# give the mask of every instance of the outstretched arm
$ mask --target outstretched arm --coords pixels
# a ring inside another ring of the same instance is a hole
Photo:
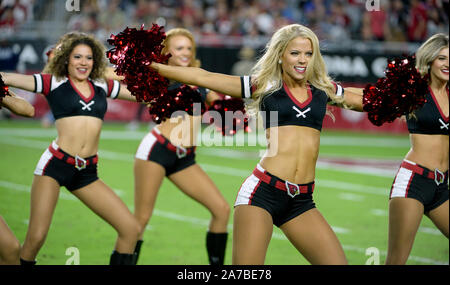
[[[132,95],[130,91],[128,90],[126,85],[120,84],[120,88],[119,95],[118,93],[117,99],[119,99],[123,100],[136,102],[136,97]]]
[[[344,93],[341,92],[343,88],[339,85],[335,85],[335,87],[336,97],[340,99],[332,100],[329,103],[329,104],[343,108],[346,108],[351,110],[363,112],[363,90],[362,88],[358,88],[350,87],[344,88]],[[343,97],[342,96],[343,93]]]
[[[120,89],[117,98],[118,99],[137,102],[136,101],[136,97],[132,95],[131,94],[126,85],[122,84],[120,84]],[[115,80],[120,82],[121,81],[125,79],[125,77],[124,76],[120,76],[116,74],[113,67],[107,67],[104,74],[106,80]]]
[[[358,88],[348,87],[350,88],[345,88],[344,97],[344,103],[349,109],[361,112],[363,111],[363,88]]]
[[[34,108],[29,102],[13,93],[10,89],[8,93],[12,96],[5,96],[2,101],[1,105],[5,107],[15,114],[18,115],[28,117],[33,117],[35,113],[35,109]]]
[[[33,92],[35,91],[35,80],[33,75],[26,75],[15,73],[10,73],[0,72],[0,74],[5,84],[5,85],[9,86],[14,87],[28,91]]]
[[[344,88],[345,92],[349,91],[355,94],[357,94],[361,96],[363,96],[363,92],[364,88],[349,87],[345,87],[347,88]]]
[[[124,76],[120,76],[116,74],[113,67],[108,66],[105,70],[105,71],[104,75],[106,79],[121,81],[125,79],[125,77]]]
[[[210,105],[216,100],[221,99],[221,97],[214,91],[209,91],[211,92],[207,93],[206,98],[206,102],[209,106]]]
[[[200,86],[221,93],[229,95],[233,97],[241,97],[241,84],[240,77],[218,73],[210,72],[200,68],[192,67],[171,66],[153,62],[150,67],[154,69],[162,76],[188,85]]]

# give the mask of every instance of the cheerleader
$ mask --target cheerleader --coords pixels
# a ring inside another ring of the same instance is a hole
[[[21,248],[19,240],[16,237],[5,221],[1,215],[0,218],[0,265],[16,265],[20,264],[19,259],[20,248]],[[33,117],[35,111],[33,106],[29,102],[13,93],[10,89],[9,91],[9,95],[1,98],[0,102],[0,106],[6,107],[8,109],[12,112],[17,115],[28,117]]]
[[[407,124],[410,135],[411,148],[404,159],[397,173],[390,191],[389,210],[389,224],[388,249],[386,264],[405,264],[412,248],[416,234],[424,213],[448,239],[449,235],[449,200],[448,177],[449,155],[449,91],[448,87],[449,75],[449,39],[447,34],[436,34],[423,43],[416,53],[416,67],[422,76],[429,75],[429,92],[426,96],[426,104],[407,117]]]
[[[6,85],[42,94],[46,97],[54,116],[58,136],[40,158],[35,170],[31,191],[30,219],[27,233],[20,257],[21,264],[35,264],[35,259],[46,238],[49,229],[61,186],[65,187],[95,213],[111,225],[117,231],[118,237],[109,264],[134,264],[134,250],[141,228],[134,216],[116,194],[97,176],[98,148],[99,138],[104,116],[107,109],[107,97],[115,99],[135,100],[128,90],[117,81],[103,79],[106,66],[105,50],[102,44],[92,36],[75,32],[56,49],[48,67],[48,73],[25,75],[9,73],[0,73]]]
[[[143,138],[136,153],[134,166],[135,184],[135,215],[138,220],[142,230],[135,252],[138,257],[143,242],[144,230],[152,215],[157,195],[164,177],[166,177],[185,194],[205,207],[211,214],[211,218],[206,236],[206,246],[209,262],[213,265],[223,265],[227,240],[227,227],[229,218],[230,208],[227,202],[214,183],[195,161],[195,138],[197,137],[201,116],[187,116],[168,119],[154,127],[152,131]],[[170,53],[171,56],[168,61],[168,66],[199,67],[199,61],[195,58],[196,52],[195,42],[192,34],[187,29],[178,28],[167,31],[162,54]],[[211,102],[219,97],[216,93],[210,92],[203,88],[197,88],[204,102]],[[172,82],[168,90],[180,87],[182,83]],[[182,128],[184,137],[177,136]]]
[[[254,98],[254,104],[249,106],[259,110],[263,116],[268,146],[266,154],[257,165],[253,172],[243,183],[237,195],[235,204],[233,228],[233,264],[263,264],[267,250],[273,231],[273,225],[278,226],[299,252],[312,264],[348,264],[341,244],[330,226],[316,207],[313,198],[316,161],[318,157],[322,124],[326,111],[327,103],[360,111],[363,107],[361,95],[345,90],[329,78],[319,47],[318,37],[308,28],[295,23],[281,28],[273,35],[266,48],[265,52],[255,65],[251,76],[233,76],[210,72],[194,67],[178,67],[152,62],[151,67],[164,77],[188,84],[200,86],[235,97]]]

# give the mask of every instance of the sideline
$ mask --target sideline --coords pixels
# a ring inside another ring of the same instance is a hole
[[[337,171],[389,178],[393,178],[402,160],[395,160],[389,159],[385,160],[379,159],[337,158],[330,158],[326,157],[322,158],[320,154],[317,163],[317,168],[328,170]],[[240,155],[240,159],[257,159],[258,155],[254,152],[243,151],[215,148],[212,151],[207,148],[199,148],[197,153],[200,155],[205,155],[221,157],[227,157],[237,159]],[[39,149],[43,152],[49,145],[51,141],[46,142],[34,140],[12,137],[0,137],[0,143],[17,146]],[[134,162],[134,153],[122,153],[100,149],[98,152],[100,159],[106,159],[117,160],[127,162]],[[251,170],[241,172],[234,168],[221,167],[221,172],[235,176],[247,177],[251,172]],[[212,172],[216,172],[214,167],[210,167]],[[203,166],[208,167],[208,164],[200,164]],[[236,175],[236,171],[241,174]]]
[[[209,224],[209,220],[193,217],[186,216],[171,212],[161,210],[154,208],[154,215],[161,217],[179,221],[186,222],[192,224],[196,226],[206,226]],[[0,188],[16,191],[25,192],[29,192],[30,186],[0,180]],[[415,256],[410,256],[409,259],[410,260],[422,263],[437,265],[448,265],[448,262],[441,261],[423,257]],[[342,244],[344,250],[357,252],[365,254],[367,249],[356,246]],[[61,193],[61,199],[72,201],[77,201],[79,200],[69,194],[65,193]],[[350,232],[348,229],[341,228],[332,226],[332,228],[336,233],[341,234],[346,234]],[[289,241],[283,234],[279,233],[273,232],[272,237],[278,240]],[[386,256],[387,252],[383,250],[384,251],[380,251],[380,255]],[[230,230],[230,234],[232,231],[232,226],[231,224],[227,226]],[[132,206],[126,205],[132,209]],[[120,193],[119,196],[123,196]]]
[[[321,145],[342,146],[342,145],[351,146],[377,147],[400,148],[410,147],[410,143],[408,137],[393,137],[385,136],[377,137],[339,136],[325,134],[321,136]],[[233,142],[239,146],[244,146],[244,142],[265,142],[265,133],[260,131],[259,133],[254,132],[245,134],[239,131],[234,137],[227,136],[225,137],[218,133],[217,134],[221,139],[219,140],[209,136],[209,132],[202,130],[199,134],[198,141],[202,142],[206,145],[213,145],[214,142],[220,141],[226,146],[231,146]],[[0,130],[0,137],[10,136],[23,137],[48,138],[53,138],[57,136],[56,129],[26,128],[8,128],[2,127]],[[123,131],[101,130],[101,139],[122,140],[135,140],[139,141],[149,132],[135,131]]]

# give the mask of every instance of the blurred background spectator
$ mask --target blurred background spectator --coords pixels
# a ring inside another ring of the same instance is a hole
[[[232,66],[231,73],[233,75],[244,76],[250,74],[251,69],[255,66],[256,61],[255,60],[255,56],[256,54],[254,49],[253,48],[244,46],[240,49],[239,54],[239,61],[238,61]]]
[[[0,18],[0,33],[4,34],[6,36],[12,36],[16,27],[17,23],[13,13],[13,7],[11,6],[4,6],[0,13],[1,17]]]
[[[184,27],[193,32],[197,45],[197,55],[205,69],[228,74],[247,75],[275,30],[287,24],[298,23],[310,27],[319,37],[322,51],[330,76],[341,83],[361,87],[382,77],[388,58],[416,51],[421,42],[431,35],[440,32],[449,33],[449,0],[0,0],[0,71],[8,70],[30,74],[41,71],[46,62],[45,54],[63,34],[72,31],[91,33],[104,42],[108,49],[107,39],[128,27],[140,28],[142,24],[149,29],[153,22],[164,27],[166,31],[176,27]],[[112,101],[105,119],[130,122],[128,129],[135,129],[144,121],[151,120],[145,108],[128,102]],[[36,118],[43,118],[43,126],[51,126],[51,119],[47,102],[40,95],[19,93],[21,96],[30,98],[36,110]],[[341,112],[336,110],[335,114],[338,118]],[[349,122],[354,127],[355,119]],[[367,129],[369,125],[364,124],[363,129]],[[373,8],[367,10],[367,4]]]
[[[65,1],[21,0],[2,0],[0,7],[0,30],[10,35],[15,32],[24,33],[21,27],[24,23],[37,22],[61,22],[61,25],[52,25],[51,29],[59,29],[55,37],[68,31],[77,30],[96,34],[100,38],[104,38],[123,29],[125,26],[138,27],[143,24],[148,27],[154,22],[169,29],[179,25],[192,31],[201,45],[223,46],[234,45],[261,46],[262,42],[281,26],[292,23],[304,24],[315,30],[322,40],[339,43],[344,40],[418,42],[437,32],[448,32],[448,9],[449,0],[384,0],[374,1],[380,3],[378,11],[366,11],[366,0],[213,0],[80,0],[81,8],[79,12],[69,12],[59,16],[51,10],[64,8]],[[30,25],[26,27],[39,29],[40,25]]]

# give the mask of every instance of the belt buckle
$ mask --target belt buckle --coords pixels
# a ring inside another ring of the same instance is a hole
[[[292,198],[296,197],[295,196],[300,194],[300,190],[298,185],[290,182],[289,181],[285,181],[285,185],[287,190],[287,194]]]
[[[186,156],[187,154],[187,150],[184,148],[180,146],[176,146],[176,153],[177,157],[181,159],[182,158]]]
[[[438,186],[444,182],[445,177],[444,173],[437,169],[435,169],[434,174],[434,180],[435,182]]]
[[[75,157],[75,168],[80,171],[81,170],[85,169],[86,167],[86,160],[82,158],[77,155]]]

